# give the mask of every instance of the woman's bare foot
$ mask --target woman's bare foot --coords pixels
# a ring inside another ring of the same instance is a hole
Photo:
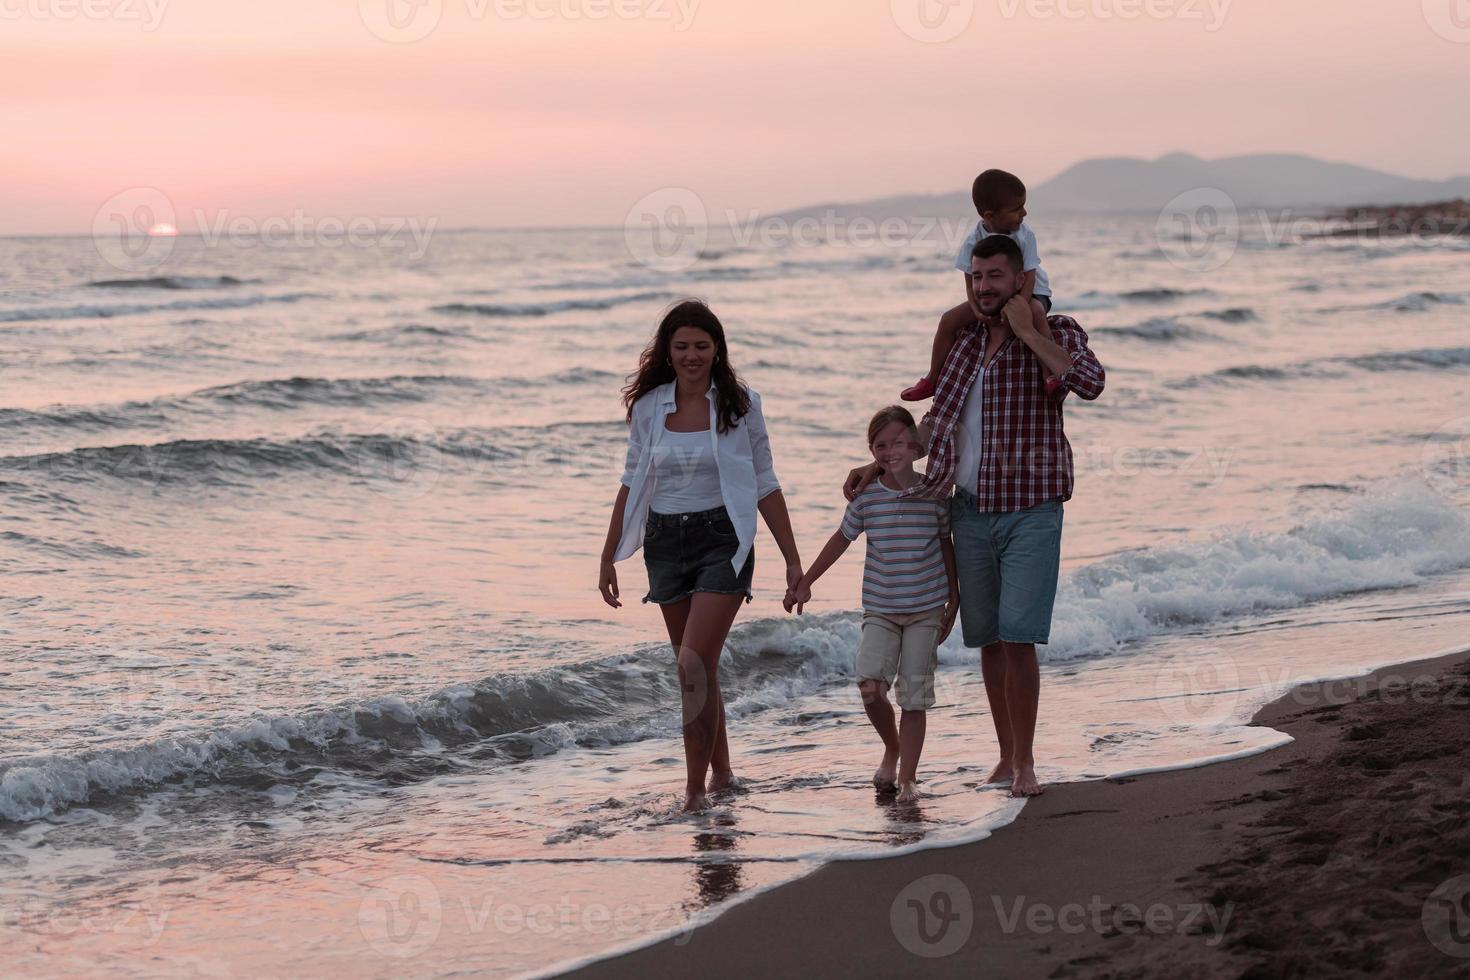
[[[1011,793],[1012,797],[1028,797],[1041,795],[1043,791],[1035,775],[1033,766],[1028,765],[1022,765],[1013,780]]]
[[[897,798],[897,802],[903,803],[914,802],[918,801],[922,797],[916,786],[916,781],[906,781],[901,784]]]
[[[738,789],[744,784],[734,775],[733,770],[722,772],[712,772],[708,780],[706,791],[711,795],[726,789],[734,788]]]
[[[995,768],[989,777],[986,779],[985,784],[996,784],[1010,782],[1014,779],[1013,769],[1011,763],[1003,760]]]
[[[697,793],[687,793],[681,812],[689,813],[700,812],[711,809],[711,805],[708,799],[703,792]]]

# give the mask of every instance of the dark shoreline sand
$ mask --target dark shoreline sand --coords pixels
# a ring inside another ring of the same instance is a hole
[[[883,859],[839,862],[739,905],[690,934],[589,966],[577,976],[888,976],[908,974],[1002,977],[1280,977],[1470,975],[1470,876],[1470,835],[1470,651],[1388,667],[1361,678],[1299,686],[1258,713],[1252,722],[1288,732],[1296,741],[1263,754],[1188,770],[1054,787],[1026,807],[1019,820],[977,843]]]

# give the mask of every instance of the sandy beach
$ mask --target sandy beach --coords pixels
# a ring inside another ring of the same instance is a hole
[[[579,970],[584,978],[665,975],[764,976],[943,975],[1003,977],[1265,977],[1466,975],[1470,968],[1470,852],[1470,780],[1464,755],[1470,739],[1470,650],[1438,658],[1388,667],[1359,678],[1301,685],[1257,713],[1252,723],[1290,733],[1293,743],[1262,754],[1194,769],[1052,787],[1013,823],[979,843],[892,858],[831,864],[799,881],[749,900],[692,933]]]

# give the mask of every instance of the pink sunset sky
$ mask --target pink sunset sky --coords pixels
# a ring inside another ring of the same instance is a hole
[[[1464,95],[1470,88],[1470,11],[1465,0],[360,0],[0,0],[0,123],[8,143],[0,161],[0,233],[87,233],[100,204],[129,187],[157,187],[184,216],[198,209],[260,218],[302,210],[314,215],[436,217],[442,226],[616,225],[645,194],[670,185],[693,188],[713,210],[779,208],[900,193],[962,190],[981,167],[1004,166],[1035,185],[1088,156],[1298,152],[1430,179],[1470,173]]]

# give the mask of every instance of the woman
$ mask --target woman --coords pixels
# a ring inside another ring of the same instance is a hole
[[[689,299],[669,309],[624,391],[630,429],[626,464],[602,555],[599,588],[607,605],[621,607],[614,563],[644,549],[650,589],[642,601],[659,603],[677,659],[683,702],[683,730],[687,769],[685,812],[708,808],[707,795],[733,783],[717,667],[725,640],[740,605],[751,598],[757,511],[764,518],[786,561],[788,586],[793,586],[803,574],[783,495],[775,475],[759,396],[742,383],[730,363],[722,323],[704,303]]]

